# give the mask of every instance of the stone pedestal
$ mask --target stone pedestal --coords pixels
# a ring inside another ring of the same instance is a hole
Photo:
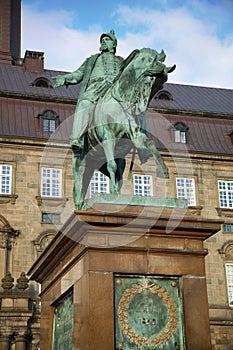
[[[170,344],[169,349],[204,350],[211,349],[204,257],[208,253],[203,247],[203,241],[218,231],[221,223],[214,220],[204,220],[197,216],[191,216],[188,210],[184,209],[114,205],[99,204],[93,209],[74,212],[58,234],[29,271],[31,278],[42,284],[41,343],[40,350],[56,349],[57,342],[61,342],[66,349],[83,350],[144,349],[167,349],[166,344]]]

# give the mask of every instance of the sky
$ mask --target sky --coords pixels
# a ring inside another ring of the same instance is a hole
[[[176,64],[176,70],[169,75],[168,82],[195,85],[233,89],[233,0],[110,0],[106,1],[102,0],[22,0],[22,57],[27,49],[45,52],[45,68],[68,72],[76,70],[87,57],[99,51],[99,38],[102,33],[106,33],[113,29],[118,40],[117,54],[125,58],[135,49],[140,49],[147,46],[158,51],[164,50],[166,54],[166,66]]]

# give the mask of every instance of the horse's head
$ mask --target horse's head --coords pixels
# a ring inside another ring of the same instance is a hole
[[[159,53],[155,50],[148,48],[144,48],[139,51],[139,52],[136,59],[135,60],[135,69],[141,69],[141,74],[147,76],[157,77],[162,75],[160,74],[164,74],[166,76],[175,69],[175,65],[171,67],[167,67],[163,62],[165,61],[166,55],[164,51],[163,50]]]
[[[116,79],[118,82],[118,95],[121,96],[122,100],[126,100],[132,103],[140,103],[141,108],[143,104],[146,107],[150,99],[150,96],[162,88],[163,83],[167,80],[168,73],[172,72],[175,68],[175,65],[171,67],[167,67],[164,63],[166,56],[163,50],[159,53],[155,50],[148,48],[144,48],[140,50],[136,49],[124,60],[120,70],[120,73]]]
[[[137,85],[141,84],[141,86],[144,85],[143,92],[144,98],[144,102],[148,105],[150,100],[155,94],[158,91],[163,88],[163,83],[167,81],[168,74],[175,70],[176,65],[170,66],[172,67],[167,67],[163,62],[165,61],[166,55],[163,50],[159,53],[155,50],[148,48],[144,48],[139,51],[136,60],[135,68],[138,72]],[[141,68],[141,72],[140,70],[139,66]]]

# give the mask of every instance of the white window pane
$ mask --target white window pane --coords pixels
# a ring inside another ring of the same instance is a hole
[[[226,269],[227,286],[228,296],[228,301],[230,306],[233,306],[233,264],[227,264],[225,265]]]
[[[149,175],[141,175],[135,174],[134,177],[134,195],[141,196],[152,196],[152,177]]]
[[[12,190],[12,166],[10,165],[0,165],[0,194],[11,194]]]
[[[181,199],[185,199],[188,201],[188,205],[191,206],[195,206],[196,204],[195,186],[195,182],[193,178],[177,178],[176,180],[177,198]]]
[[[180,135],[180,142],[182,143],[186,143],[186,132],[182,132],[181,130]]]
[[[219,199],[220,207],[223,208],[233,208],[233,181],[224,181],[220,180],[218,181]]]
[[[42,168],[41,173],[41,194],[42,196],[53,197],[61,197],[62,195],[62,169],[54,168]]]
[[[94,193],[109,193],[109,179],[107,176],[100,172],[96,171],[93,175],[90,182],[90,196],[92,197]]]
[[[174,134],[175,136],[175,142],[181,142],[180,131],[181,130],[175,130]]]

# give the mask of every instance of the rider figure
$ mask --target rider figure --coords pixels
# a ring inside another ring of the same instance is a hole
[[[54,77],[55,81],[54,88],[63,85],[68,85],[82,83],[80,91],[74,116],[73,127],[71,137],[71,147],[77,152],[82,152],[84,145],[84,140],[83,136],[87,129],[92,126],[93,112],[97,101],[112,84],[116,76],[118,75],[123,58],[115,55],[117,44],[117,40],[113,29],[108,33],[103,33],[100,38],[100,53],[95,54],[87,58],[81,66],[75,71],[71,73]]]

